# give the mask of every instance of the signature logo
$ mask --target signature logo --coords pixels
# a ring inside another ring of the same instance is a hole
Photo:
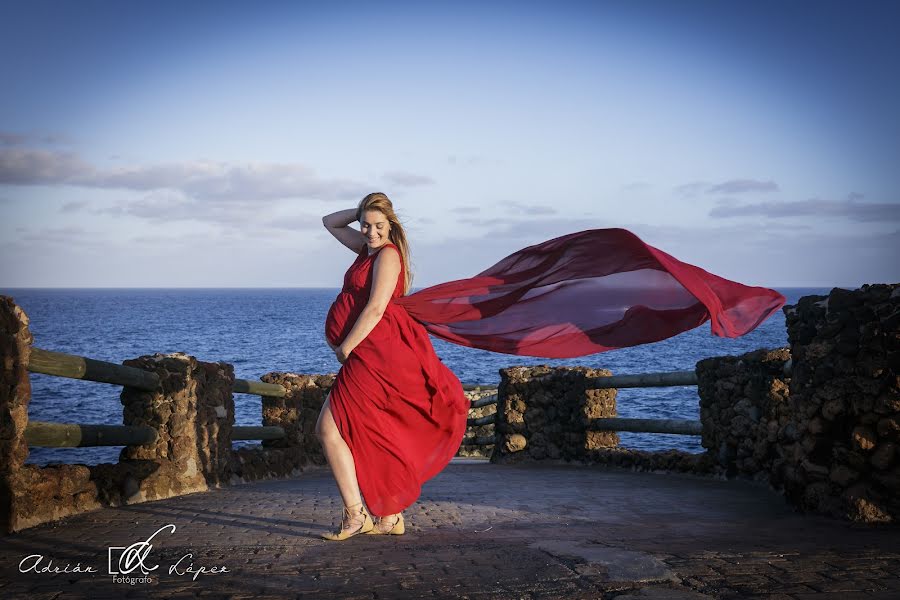
[[[129,574],[139,568],[144,576],[157,569],[160,565],[147,566],[144,562],[147,558],[152,547],[151,541],[163,530],[171,528],[173,534],[177,526],[171,523],[160,528],[144,541],[136,542],[126,547],[112,546],[108,548],[108,574],[112,575]],[[118,560],[114,562],[114,551],[118,551]]]
[[[151,564],[149,556],[153,546],[152,542],[158,535],[167,530],[173,534],[176,529],[175,524],[167,524],[157,530],[145,540],[136,542],[127,546],[108,546],[107,573],[112,576],[113,583],[126,583],[130,585],[152,583],[152,578],[148,576],[161,566],[157,564]],[[21,559],[18,570],[22,573],[30,572],[39,573],[97,573],[98,571],[94,566],[88,565],[83,566],[79,561],[74,567],[68,563],[64,567],[54,566],[51,558],[43,565],[45,557],[40,554],[33,554]],[[230,572],[226,566],[208,566],[196,565],[189,560],[194,554],[189,552],[185,554],[169,567],[168,573],[180,576],[191,575],[194,581],[200,574],[223,573]],[[140,575],[136,573],[139,569]]]

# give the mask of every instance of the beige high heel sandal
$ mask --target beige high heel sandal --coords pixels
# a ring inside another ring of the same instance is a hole
[[[371,516],[361,502],[343,507],[343,513],[341,523],[341,529],[336,532],[327,532],[322,534],[321,537],[326,540],[337,541],[341,541],[349,538],[361,533],[366,533],[372,530],[375,526]],[[361,526],[355,530],[344,529],[345,517],[348,522],[354,516],[350,509],[358,505],[360,506],[359,514],[364,514],[365,518]]]
[[[393,524],[390,530],[386,531],[381,531],[376,524],[371,530],[366,532],[366,534],[385,535],[403,535],[405,532],[405,524],[402,513],[399,513],[397,517],[397,521]],[[379,526],[384,520],[384,516],[379,519]]]

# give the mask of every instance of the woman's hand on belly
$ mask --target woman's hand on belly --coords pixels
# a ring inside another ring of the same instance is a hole
[[[350,353],[346,351],[342,344],[341,346],[333,347],[336,357],[341,364],[344,364],[348,358]]]

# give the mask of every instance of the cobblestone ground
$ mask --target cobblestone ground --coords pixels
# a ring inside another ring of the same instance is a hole
[[[424,486],[420,499],[406,511],[407,533],[402,536],[357,536],[341,543],[322,540],[318,534],[339,526],[342,505],[329,470],[312,469],[293,479],[246,484],[166,500],[96,511],[0,537],[0,598],[311,598],[320,599],[462,598],[477,599],[588,598],[700,600],[704,598],[839,599],[900,598],[900,526],[860,526],[793,512],[777,494],[752,483],[672,474],[635,473],[596,466],[556,465],[493,465],[475,458],[455,461]],[[133,552],[113,549],[114,563],[139,567],[125,577],[141,577],[140,563],[150,569],[149,583],[116,583],[108,572],[110,548],[134,545]],[[184,573],[189,563],[197,570],[228,569],[224,572]]]

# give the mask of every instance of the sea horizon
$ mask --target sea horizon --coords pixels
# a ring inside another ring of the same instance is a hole
[[[34,347],[116,363],[141,356],[182,352],[206,362],[223,362],[233,365],[236,378],[255,380],[267,373],[334,374],[341,368],[324,338],[325,314],[341,287],[224,288],[194,287],[77,287],[0,288],[0,293],[11,296],[29,317]],[[699,359],[788,346],[784,311],[777,311],[755,329],[738,338],[722,338],[712,334],[709,322],[665,340],[568,359],[554,359],[498,353],[457,345],[430,335],[436,353],[464,384],[499,385],[501,369],[513,366],[579,366],[608,369],[617,375],[692,370]],[[31,373],[32,395],[28,417],[33,420],[121,425],[120,387]],[[617,390],[617,414],[624,418],[699,419],[699,402],[696,386],[629,388]],[[52,462],[117,462],[118,448],[35,448],[30,449],[29,462],[44,464]],[[703,450],[697,436],[620,433],[621,447],[653,451],[673,449],[696,453]],[[262,425],[260,398],[236,393],[236,425]],[[825,295],[838,286],[771,287],[785,295],[787,306],[808,295]]]

